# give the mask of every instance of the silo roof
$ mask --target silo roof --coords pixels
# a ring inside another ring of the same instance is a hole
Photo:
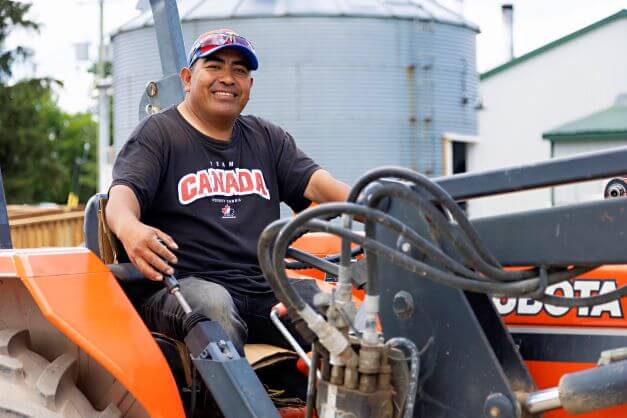
[[[301,17],[360,17],[414,19],[432,21],[468,27],[478,32],[478,27],[466,19],[460,14],[447,8],[433,0],[178,0],[180,21],[266,17],[296,16]],[[115,34],[153,25],[152,11],[148,10],[118,28]]]

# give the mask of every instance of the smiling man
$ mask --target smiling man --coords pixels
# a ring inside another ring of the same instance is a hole
[[[297,212],[314,202],[346,200],[349,189],[347,185],[336,180],[299,149],[291,136],[278,126],[255,116],[241,114],[249,99],[253,83],[252,72],[258,68],[258,58],[250,42],[232,31],[224,29],[205,33],[196,40],[189,53],[188,66],[179,71],[186,95],[183,102],[145,119],[140,123],[118,155],[114,168],[106,213],[107,223],[122,243],[132,263],[148,278],[161,281],[163,275],[175,272],[181,283],[181,290],[193,309],[220,323],[241,352],[245,342],[264,342],[285,345],[269,320],[270,309],[277,301],[262,274],[258,264],[256,246],[260,233],[272,221],[279,218],[279,204],[282,200]],[[175,299],[163,289],[140,301],[140,312],[151,329],[182,339],[184,314]],[[294,281],[294,287],[310,302],[317,287],[310,280]]]

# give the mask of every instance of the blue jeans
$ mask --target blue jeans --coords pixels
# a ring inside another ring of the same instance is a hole
[[[191,276],[180,280],[181,292],[193,310],[203,314],[221,325],[239,352],[243,356],[243,348],[245,343],[262,343],[291,348],[270,320],[271,308],[279,302],[273,293],[250,295],[228,290],[221,285],[199,278]],[[149,329],[182,341],[186,335],[183,326],[185,315],[176,298],[164,288],[149,297],[141,306],[140,312]],[[291,279],[290,283],[306,302],[312,305],[314,295],[319,291],[314,279]],[[284,324],[302,345],[302,340],[288,319]]]

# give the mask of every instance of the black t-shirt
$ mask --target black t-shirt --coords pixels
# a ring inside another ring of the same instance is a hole
[[[172,236],[179,247],[175,252],[179,260],[175,267],[178,277],[196,275],[221,284],[230,289],[248,293],[266,293],[270,289],[259,267],[256,250],[258,238],[265,227],[280,216],[279,202],[283,201],[297,212],[311,204],[303,195],[311,176],[319,167],[297,147],[293,138],[281,128],[255,116],[241,116],[236,120],[231,141],[219,141],[204,135],[186,121],[174,106],[141,121],[121,150],[114,165],[112,185],[126,185],[134,191],[141,208],[141,221],[157,228]]]

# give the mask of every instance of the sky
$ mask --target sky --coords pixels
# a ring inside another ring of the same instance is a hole
[[[8,41],[6,46],[24,45],[34,50],[32,63],[20,66],[16,72],[16,77],[47,76],[64,81],[64,86],[58,93],[60,106],[70,112],[86,111],[95,106],[93,98],[93,76],[85,71],[91,63],[77,61],[74,44],[90,42],[90,59],[96,59],[99,33],[98,0],[18,0],[32,4],[30,18],[42,24],[40,32],[14,31]],[[627,8],[627,0],[513,0],[508,2],[514,5],[514,54],[519,56],[617,12]],[[477,70],[482,73],[506,61],[506,51],[501,13],[502,0],[463,0],[463,10],[466,18],[478,25],[481,31],[477,38]],[[135,7],[137,0],[105,0],[104,25],[106,34],[110,33],[137,14]]]

